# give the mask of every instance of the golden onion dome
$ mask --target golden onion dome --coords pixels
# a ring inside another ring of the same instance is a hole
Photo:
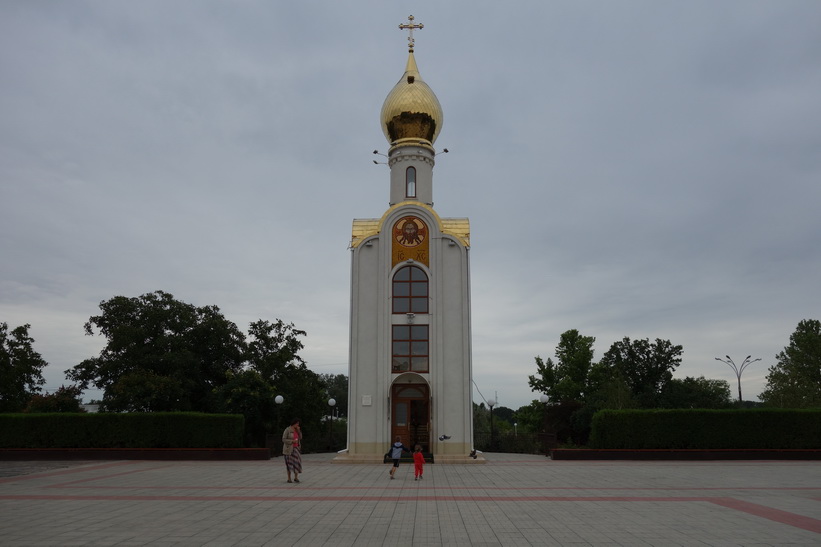
[[[388,141],[393,144],[407,139],[428,141],[432,145],[441,131],[443,119],[443,113],[440,103],[431,89],[422,79],[418,71],[412,49],[409,54],[405,72],[402,77],[385,99],[381,112],[381,122],[383,131]]]

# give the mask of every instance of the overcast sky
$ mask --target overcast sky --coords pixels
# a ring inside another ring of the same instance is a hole
[[[683,346],[683,362],[674,375],[727,379],[736,393],[736,376],[715,356],[760,357],[743,375],[744,399],[755,399],[765,386],[765,375],[801,319],[821,319],[821,1],[597,1],[361,1],[357,2],[71,1],[4,0],[0,5],[0,320],[12,327],[27,323],[45,361],[48,390],[67,383],[63,371],[100,352],[105,339],[83,335],[83,325],[105,299],[162,290],[196,306],[215,305],[244,331],[256,319],[282,319],[307,332],[303,357],[316,373],[348,374],[351,220],[381,216],[389,205],[389,169],[372,163],[374,149],[388,149],[378,121],[382,102],[404,71],[408,36],[397,28],[412,13],[425,29],[414,33],[419,71],[441,101],[444,121],[434,175],[434,202],[440,217],[470,217],[474,381],[483,395],[515,410],[535,398],[527,384],[538,356],[552,358],[561,333],[574,328],[595,339],[596,361],[618,339],[662,338]]]

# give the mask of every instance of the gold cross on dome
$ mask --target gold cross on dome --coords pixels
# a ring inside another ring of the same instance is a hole
[[[409,34],[408,38],[409,52],[413,52],[414,48],[413,29],[420,29],[425,28],[423,24],[413,24],[414,18],[413,14],[408,16],[409,24],[400,24],[399,27],[400,30],[408,30]]]

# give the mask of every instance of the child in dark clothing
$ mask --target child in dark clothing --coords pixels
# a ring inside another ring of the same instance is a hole
[[[401,436],[396,436],[395,442],[391,448],[391,457],[393,460],[393,466],[390,471],[390,478],[394,480],[394,475],[399,466],[399,463],[403,452],[411,452],[401,441]]]
[[[415,475],[415,480],[423,479],[422,478],[424,462],[424,457],[421,445],[417,444],[413,455],[414,459]]]

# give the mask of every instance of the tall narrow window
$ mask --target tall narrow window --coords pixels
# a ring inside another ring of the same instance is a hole
[[[393,313],[398,314],[405,313],[428,314],[428,279],[426,274],[421,268],[414,266],[406,266],[397,271],[393,279],[392,302]]]
[[[429,334],[427,325],[392,325],[392,372],[397,373],[409,371],[420,372],[429,372]]]
[[[411,166],[406,169],[406,197],[411,198],[416,198],[416,168]]]

